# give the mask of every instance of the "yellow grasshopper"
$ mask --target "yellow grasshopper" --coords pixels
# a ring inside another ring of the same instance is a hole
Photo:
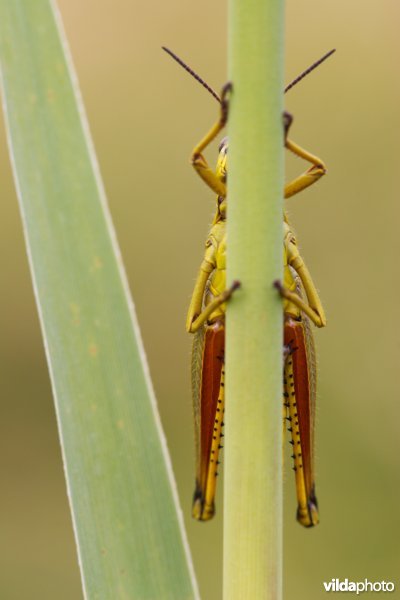
[[[228,96],[232,84],[228,84],[222,89],[221,97],[178,57],[166,48],[162,48],[169,54],[213,95],[220,102],[221,108],[217,122],[193,150],[190,160],[196,171],[217,196],[216,213],[205,246],[205,253],[196,282],[189,308],[186,325],[187,331],[194,334],[192,358],[192,385],[196,447],[196,484],[193,501],[192,515],[197,520],[206,521],[213,517],[219,452],[222,447],[221,443],[225,400],[224,385],[225,309],[228,300],[241,283],[235,282],[227,289],[226,284],[226,225],[227,203],[228,141],[225,137],[220,144],[216,170],[211,169],[203,155],[203,151],[218,135],[226,124],[228,116]],[[315,350],[309,321],[318,327],[325,327],[326,319],[317,291],[298,248],[295,236],[284,212],[283,222],[284,281],[273,283],[283,298],[284,326],[284,344],[283,407],[284,427],[288,419],[293,454],[298,506],[297,519],[303,526],[310,527],[318,523],[318,512],[314,480],[313,442],[316,384]],[[317,181],[327,172],[323,162],[287,137],[293,118],[286,111],[283,116],[285,148],[311,164],[310,168],[284,187],[284,198],[291,197]],[[285,92],[332,54],[332,50],[311,66],[285,88]]]

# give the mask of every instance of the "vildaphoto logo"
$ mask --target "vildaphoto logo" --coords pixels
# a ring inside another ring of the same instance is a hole
[[[367,580],[355,582],[348,579],[341,580],[336,578],[328,582],[323,582],[324,587],[326,592],[352,592],[358,594],[369,591],[376,592],[392,592],[395,590],[395,586],[393,582],[388,581],[371,582]]]

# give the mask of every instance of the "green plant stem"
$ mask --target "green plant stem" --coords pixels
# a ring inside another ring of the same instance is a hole
[[[273,287],[273,281],[282,277],[282,251],[283,129],[282,125],[283,93],[283,50],[284,4],[282,0],[229,0],[229,79],[233,82],[229,119],[228,277],[228,286],[233,279],[239,279],[243,285],[229,305],[227,313],[226,389],[227,395],[225,453],[224,562],[224,600],[263,599],[275,600],[281,598],[282,539],[282,303]]]
[[[28,253],[53,389],[69,496],[83,582],[85,597],[94,600],[156,599],[190,599],[198,597],[170,463],[159,419],[139,331],[108,209],[76,81],[55,5],[47,0],[0,0],[0,52],[3,95],[11,157],[23,221]]]

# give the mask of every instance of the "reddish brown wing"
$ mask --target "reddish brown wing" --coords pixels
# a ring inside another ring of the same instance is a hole
[[[285,322],[284,335],[284,344],[292,348],[292,352],[286,362],[285,373],[292,373],[293,377],[290,381],[286,381],[287,393],[291,403],[291,395],[295,400],[295,411],[293,415],[294,420],[291,424],[294,451],[296,474],[296,484],[299,501],[299,510],[298,517],[301,523],[307,526],[315,525],[317,506],[314,487],[314,428],[315,406],[315,357],[312,336],[307,324],[304,320],[299,321],[290,318]],[[298,460],[297,443],[301,449],[301,461]],[[304,489],[306,497],[305,503],[300,490]]]
[[[194,495],[193,516],[200,520],[206,520],[212,517],[214,511],[212,503],[205,507],[206,493],[208,489],[207,497],[210,496],[210,489],[215,489],[215,474],[218,455],[211,455],[213,438],[220,435],[223,409],[220,396],[221,378],[224,361],[225,332],[223,323],[217,322],[205,327],[204,336],[201,347],[196,349],[196,355],[192,357],[193,370],[193,393],[196,433],[196,459],[197,463],[196,476],[196,487]],[[199,354],[201,350],[201,370],[199,373]],[[217,419],[219,432],[215,431]]]

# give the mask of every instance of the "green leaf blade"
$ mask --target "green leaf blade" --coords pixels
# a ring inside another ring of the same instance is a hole
[[[10,2],[2,0],[0,4],[0,51],[4,103],[12,159],[33,279],[53,388],[69,493],[86,598],[196,598],[197,592],[169,461],[134,311],[120,258],[90,137],[56,10],[47,0]]]

